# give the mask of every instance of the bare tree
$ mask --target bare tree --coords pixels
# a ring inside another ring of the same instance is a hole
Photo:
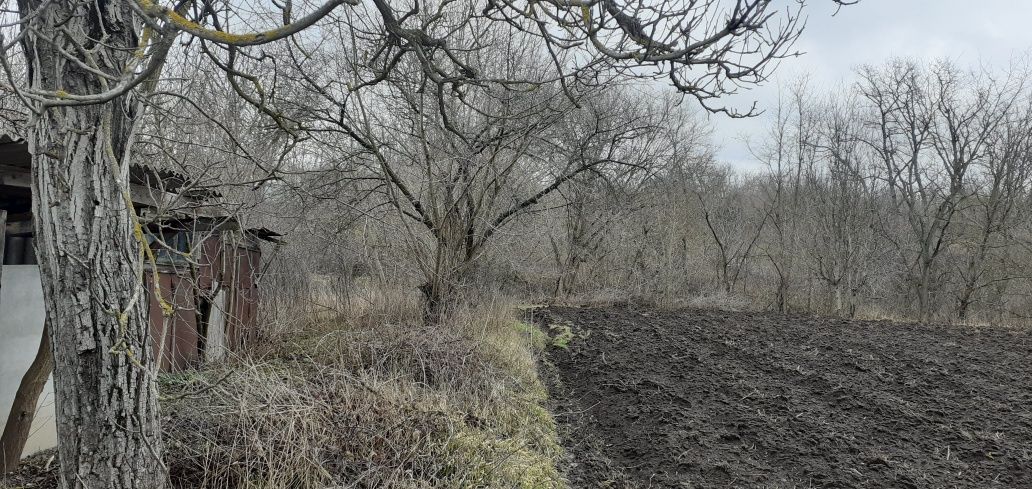
[[[559,189],[563,214],[560,236],[549,236],[558,271],[555,289],[555,297],[565,297],[574,292],[585,277],[582,271],[589,264],[599,265],[608,253],[609,233],[616,224],[655,204],[645,197],[645,189],[653,184],[657,175],[664,173],[698,137],[699,128],[694,118],[670,99],[661,99],[655,103],[645,103],[634,109],[632,102],[638,94],[623,90],[610,90],[601,110],[609,111],[617,119],[651,120],[651,134],[624,134],[625,138],[587,139],[569,138],[571,134],[584,135],[599,130],[599,120],[586,117],[567,118],[556,133],[556,151],[582,159],[595,155],[606,154],[618,164],[599,165],[584,172]],[[610,131],[617,132],[615,125]]]
[[[957,293],[957,316],[961,319],[966,319],[981,290],[1021,277],[1021,267],[1012,267],[1002,263],[994,267],[989,266],[989,262],[996,253],[1012,246],[1012,241],[1006,236],[1008,227],[1012,225],[1021,197],[1029,192],[1032,176],[1032,121],[1027,107],[1020,113],[1010,116],[991,134],[993,139],[984,158],[980,161],[973,180],[975,204],[967,223],[972,232],[966,234],[963,241],[971,248],[967,259],[959,271],[962,286]]]
[[[606,254],[606,233],[624,214],[634,209],[628,198],[632,194],[614,186],[610,180],[594,173],[588,173],[585,177],[576,179],[560,191],[563,201],[564,214],[559,236],[550,235],[550,242],[558,273],[554,293],[556,298],[566,298],[576,291],[585,279],[584,270],[589,263],[603,259]]]
[[[14,470],[17,466],[29,437],[33,419],[37,411],[39,398],[53,370],[53,354],[51,350],[49,329],[45,324],[37,353],[32,362],[20,381],[0,439],[0,473],[5,473]]]
[[[128,158],[141,104],[113,85],[126,73],[138,70],[139,28],[134,10],[126,3],[99,4],[95,15],[86,3],[25,1],[20,4],[25,36],[21,39],[28,62],[29,97],[48,90],[52,95],[34,103],[28,140],[33,159],[33,209],[37,248],[55,359],[55,390],[58,406],[58,439],[62,465],[61,478],[66,487],[161,487],[164,477],[160,431],[157,421],[157,394],[146,367],[152,354],[144,308],[140,307],[143,240],[128,195]],[[106,104],[64,103],[67,94],[88,94],[112,101]],[[85,60],[68,56],[68,52],[89,52]]]
[[[1011,83],[997,84],[991,80],[983,82],[947,64],[939,64],[926,71],[911,62],[895,61],[880,69],[867,67],[861,71],[861,93],[871,102],[873,111],[872,134],[865,140],[881,166],[881,177],[889,188],[891,197],[909,228],[910,236],[896,246],[909,270],[908,280],[917,299],[917,316],[923,320],[930,319],[933,309],[938,259],[951,240],[950,228],[954,217],[971,196],[970,173],[975,163],[985,157],[993,135],[1004,119],[1018,92]]]
[[[370,94],[356,96],[355,110],[347,120],[327,121],[323,129],[357,141],[364,153],[354,161],[366,169],[346,178],[362,178],[402,216],[426,282],[421,287],[425,295],[427,321],[439,321],[466,281],[466,274],[496,233],[579,175],[603,171],[614,166],[636,166],[642,155],[648,154],[645,136],[660,125],[644,109],[632,110],[626,100],[614,107],[604,101],[611,97],[600,93],[575,108],[566,97],[542,84],[531,92],[506,89],[466,93],[461,103],[442,99],[440,93],[423,94],[403,88],[410,80],[395,78],[386,82],[392,89],[386,98]],[[625,148],[631,144],[637,155]]]
[[[776,277],[774,304],[779,312],[789,311],[791,290],[800,280],[796,279],[798,250],[803,246],[802,228],[807,204],[804,199],[804,176],[815,167],[817,156],[817,108],[804,80],[788,89],[788,100],[781,99],[773,114],[774,121],[769,138],[764,148],[758,150],[757,159],[766,163],[768,174],[764,190],[766,194],[766,207],[770,209],[768,231],[773,237],[760,243],[760,247],[774,270]]]
[[[733,292],[739,280],[747,270],[749,262],[754,256],[754,251],[770,218],[770,209],[757,196],[753,196],[748,182],[737,181],[734,175],[726,169],[712,168],[706,172],[699,172],[693,191],[701,206],[702,217],[716,250],[718,276],[723,290],[729,294]]]
[[[870,275],[881,258],[877,251],[879,247],[874,231],[875,220],[878,213],[877,200],[871,179],[867,174],[861,145],[858,138],[862,122],[856,99],[848,98],[822,107],[824,116],[821,120],[820,138],[817,143],[820,156],[824,164],[808,168],[805,175],[810,201],[810,214],[814,231],[810,250],[813,272],[832,292],[832,311],[836,314],[855,315],[862,299],[861,291],[870,284]]]

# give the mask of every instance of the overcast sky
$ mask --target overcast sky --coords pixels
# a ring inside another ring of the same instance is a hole
[[[788,84],[806,73],[817,90],[836,90],[848,86],[854,79],[852,73],[854,67],[863,64],[875,64],[896,56],[925,60],[948,58],[963,66],[1003,66],[1012,59],[1024,56],[1032,49],[1032,30],[1027,23],[1032,16],[1032,0],[863,0],[857,5],[842,9],[835,17],[832,0],[807,0],[807,28],[795,48],[805,53],[801,57],[785,60],[767,84],[735,97],[736,106],[747,107],[752,100],[758,101],[760,108],[769,108],[776,103],[779,84]],[[751,156],[743,137],[748,134],[755,139],[763,134],[767,123],[765,116],[744,120],[731,120],[723,116],[711,116],[715,139],[721,148],[719,155],[722,160],[744,170],[758,170],[762,168]]]

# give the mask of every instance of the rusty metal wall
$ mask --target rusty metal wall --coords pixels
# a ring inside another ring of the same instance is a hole
[[[253,337],[256,328],[258,299],[257,280],[261,257],[260,251],[248,246],[239,246],[237,240],[224,234],[206,240],[201,245],[196,267],[192,270],[174,270],[166,267],[159,270],[160,295],[174,308],[173,318],[165,318],[154,290],[149,272],[146,279],[149,301],[149,317],[153,344],[156,352],[163,331],[167,328],[160,367],[166,371],[176,371],[198,364],[203,360],[202,342],[199,334],[198,307],[202,300],[213,301],[220,289],[225,291],[225,304],[212,303],[211,307],[221,308],[225,318],[224,329],[225,347],[232,352]]]
[[[149,306],[149,315],[152,344],[155,352],[162,351],[160,369],[167,371],[180,370],[196,364],[201,360],[198,349],[198,339],[196,313],[193,297],[193,283],[190,279],[171,272],[160,272],[159,279],[161,297],[174,308],[172,316],[166,317],[163,313],[160,302],[154,292],[150,275],[145,280],[148,288]],[[159,345],[163,336],[165,341],[163,346]]]

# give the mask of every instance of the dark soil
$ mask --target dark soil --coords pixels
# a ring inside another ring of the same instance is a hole
[[[921,325],[734,312],[699,311],[661,312],[626,307],[596,308],[551,307],[537,312],[545,325],[566,323],[576,335],[566,349],[553,347],[549,353],[557,415],[571,459],[567,473],[573,487],[780,488],[1032,488],[1032,334],[1027,330]]]

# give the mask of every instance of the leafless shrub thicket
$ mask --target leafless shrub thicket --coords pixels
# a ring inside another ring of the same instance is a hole
[[[641,117],[648,136],[621,125],[622,132],[607,135],[598,97],[555,122],[558,143],[548,146],[556,155],[604,151],[620,165],[597,166],[578,174],[498,234],[495,244],[467,255],[466,274],[449,275],[449,286],[473,299],[478,291],[498,290],[531,300],[645,300],[666,304],[699,304],[700,296],[719,305],[838,314],[940,320],[1018,320],[1032,316],[1032,237],[1028,224],[1032,210],[1032,110],[1026,73],[1016,68],[1002,72],[971,72],[946,63],[924,64],[901,60],[858,69],[858,82],[843,94],[820,94],[804,82],[785,88],[780,105],[765,116],[770,121],[768,134],[752,142],[755,156],[767,169],[759,174],[738,172],[715,161],[706,126],[673,104],[650,105]],[[371,235],[369,226],[351,228],[341,241],[366,251],[394,247],[387,260],[394,267],[408,259],[415,270],[425,258],[396,243],[398,224],[390,225],[381,225]],[[354,256],[345,266],[361,278],[415,288],[426,275],[381,274],[384,257]],[[422,182],[457,181],[454,171],[421,174]],[[606,102],[619,120],[640,120],[618,102]],[[460,227],[468,230],[484,220],[475,210]],[[577,125],[611,138],[592,142]],[[614,91],[613,100],[634,99],[638,92]],[[572,143],[579,152],[562,149]]]
[[[767,170],[759,174],[738,172],[714,162],[704,146],[675,154],[632,191],[633,196],[601,186],[591,194],[592,220],[606,220],[606,205],[620,205],[625,212],[593,241],[585,241],[577,227],[555,236],[573,246],[589,246],[589,254],[577,258],[581,294],[620,288],[622,298],[640,297],[666,303],[688,303],[698,296],[738,295],[756,307],[780,310],[941,320],[1002,320],[1028,318],[1031,314],[1032,258],[1028,224],[1032,207],[1030,94],[1025,71],[971,72],[946,63],[921,64],[901,60],[859,69],[859,81],[846,93],[821,95],[803,83],[785,89],[780,106],[767,114],[769,134],[751,146]],[[562,209],[523,229],[559,225],[589,204],[562,195],[552,203]],[[549,249],[527,249],[514,242],[507,251],[544,261]],[[562,283],[567,272],[561,268],[546,272]],[[540,268],[516,272],[531,281]],[[538,294],[548,294],[547,280],[538,280]],[[638,208],[622,203],[630,199],[647,203]]]

